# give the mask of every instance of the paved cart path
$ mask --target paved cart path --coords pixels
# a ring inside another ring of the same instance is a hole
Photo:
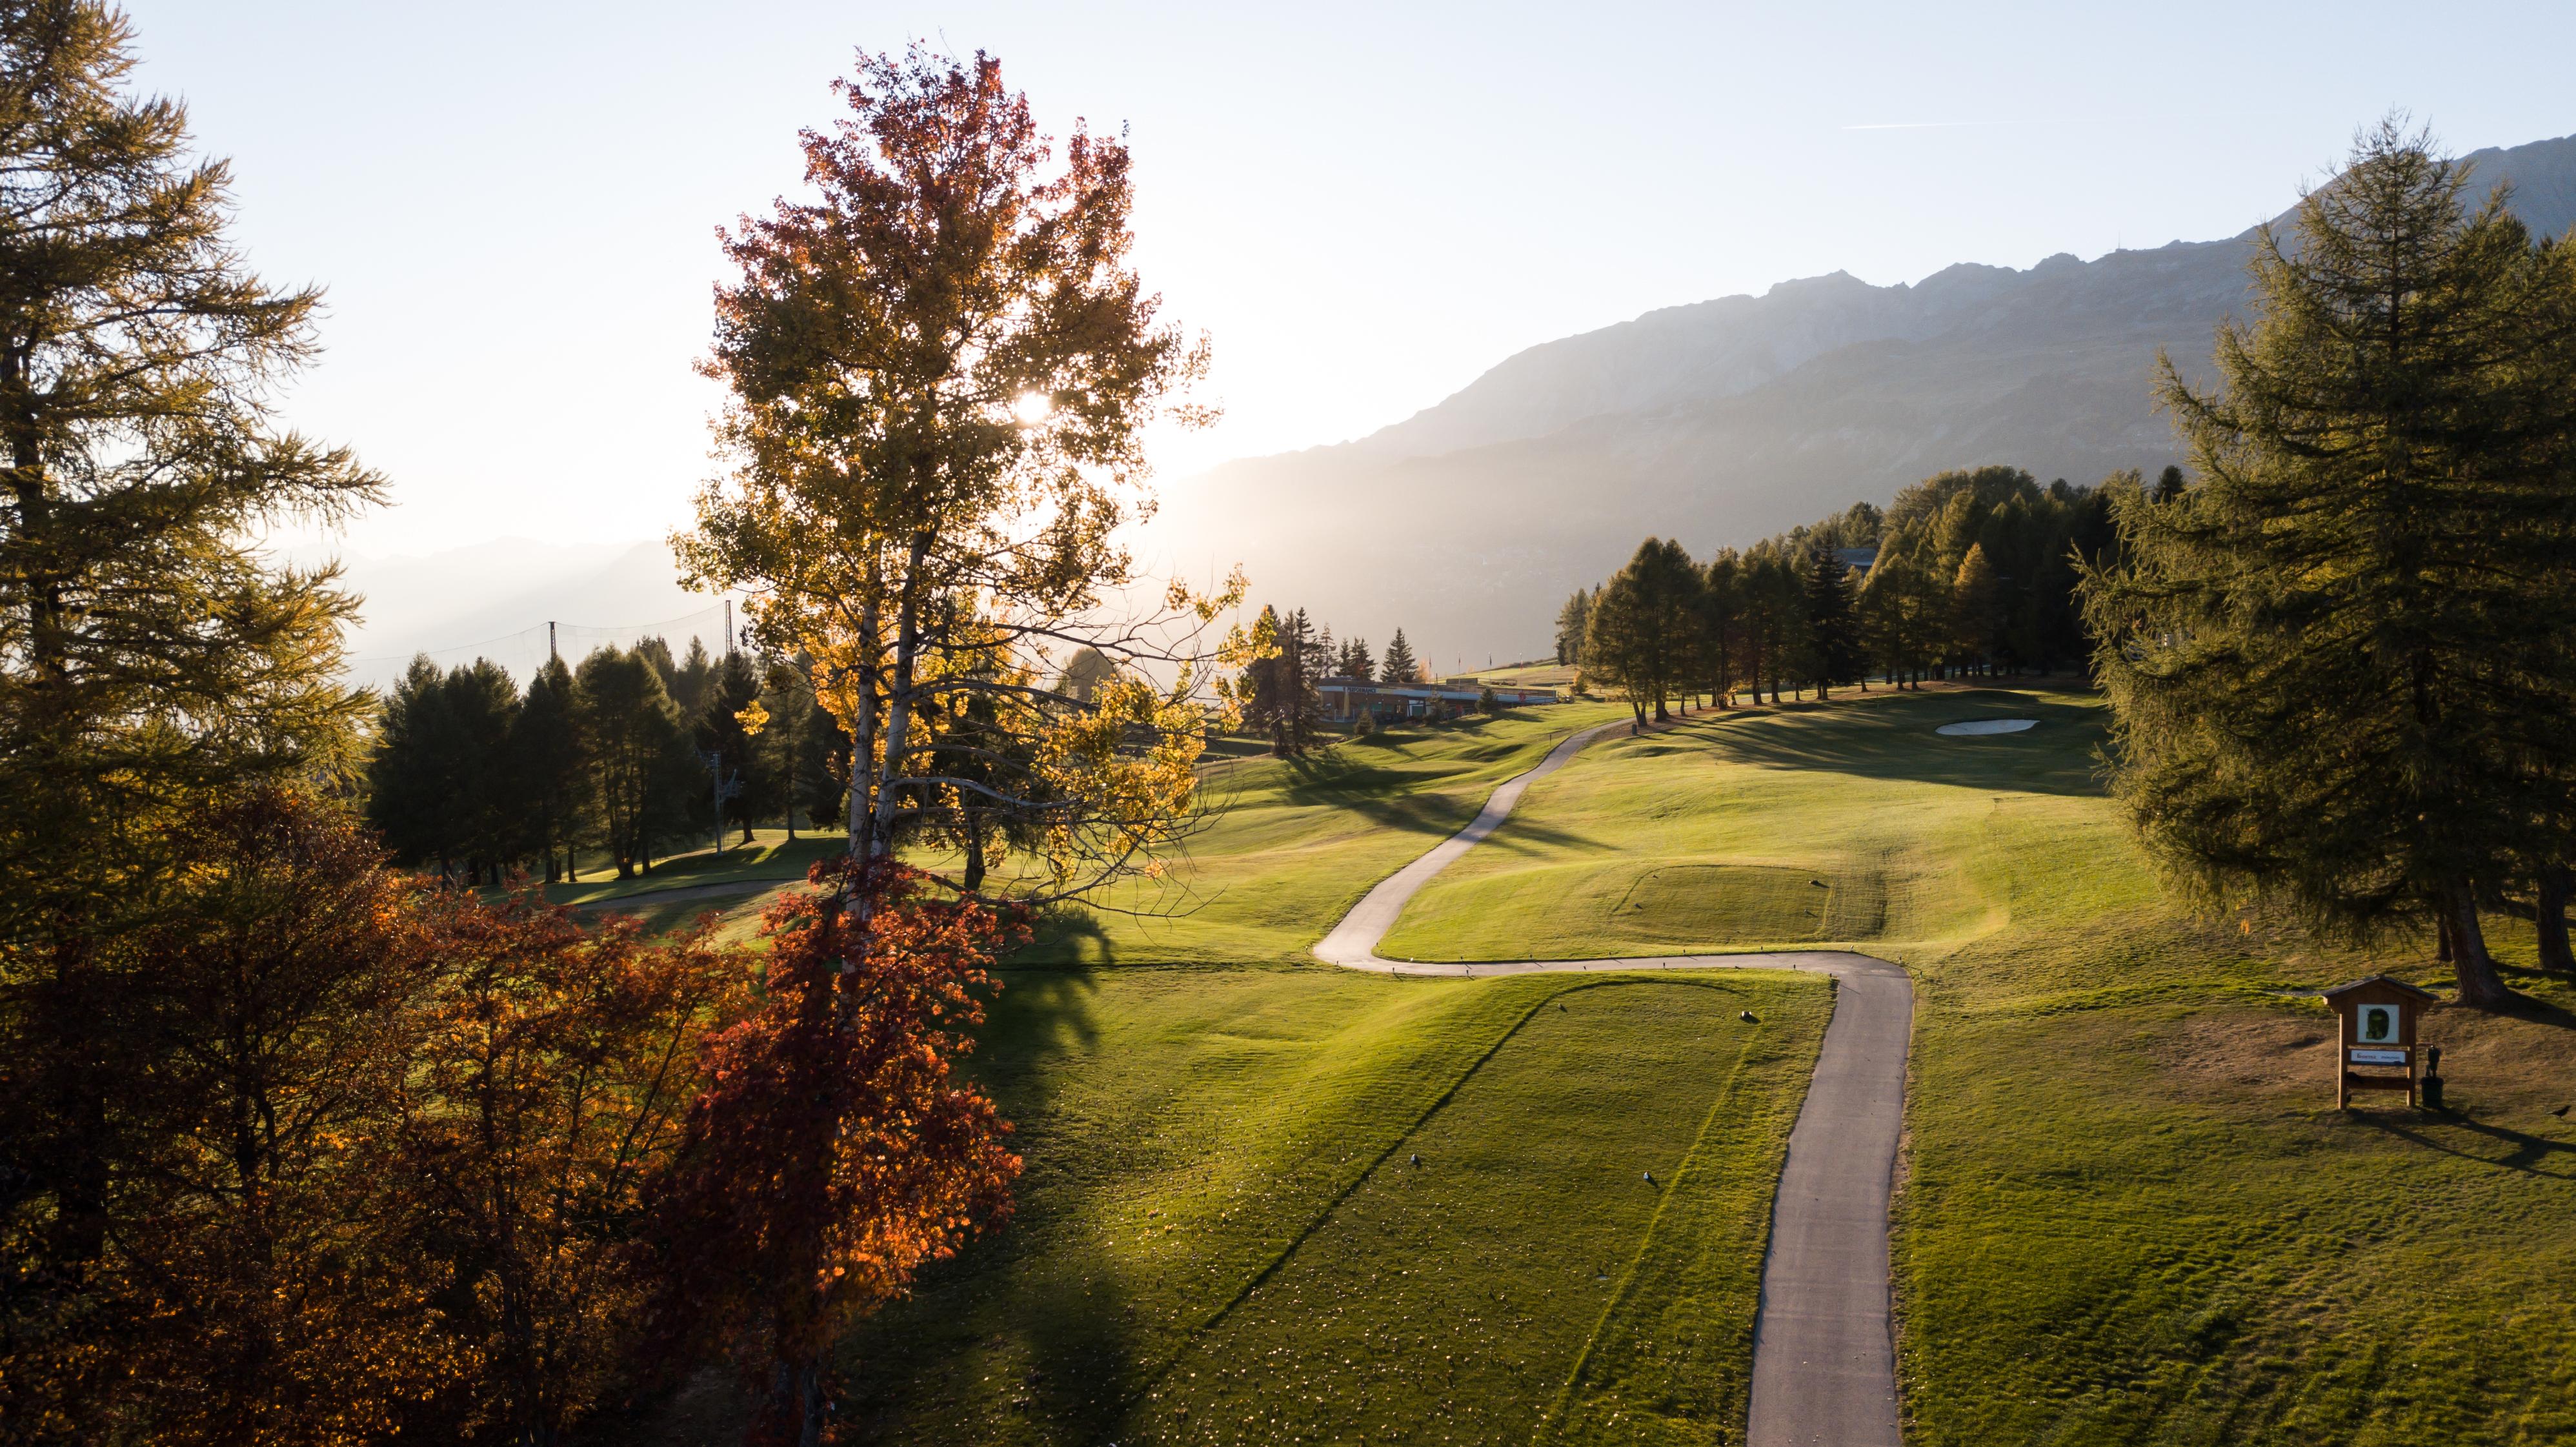
[[[1529,784],[1565,765],[1586,743],[1629,727],[1624,721],[1572,734],[1533,769],[1500,785],[1469,826],[1372,890],[1313,951],[1328,964],[1386,973],[1477,977],[1513,973],[1769,967],[1827,973],[1838,982],[1835,1005],[1777,1188],[1757,1320],[1750,1408],[1749,1447],[1900,1447],[1890,1304],[1888,1212],[1902,1111],[1912,1007],[1911,984],[1901,966],[1854,952],[1818,951],[1467,964],[1384,959],[1375,951],[1414,894],[1435,875],[1501,826]]]

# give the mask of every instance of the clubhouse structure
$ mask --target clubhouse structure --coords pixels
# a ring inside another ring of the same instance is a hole
[[[1465,679],[1433,683],[1384,683],[1331,676],[1317,681],[1316,690],[1333,721],[1346,722],[1366,713],[1379,723],[1418,720],[1443,720],[1459,717],[1475,709],[1488,686],[1501,707],[1520,707],[1560,702],[1559,692],[1553,688],[1484,685]]]

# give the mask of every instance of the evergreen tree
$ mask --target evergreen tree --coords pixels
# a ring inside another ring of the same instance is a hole
[[[655,849],[687,824],[690,806],[705,778],[690,745],[690,735],[650,656],[641,648],[625,651],[602,647],[584,659],[576,675],[584,733],[590,744],[592,808],[620,880],[649,872]]]
[[[1732,699],[1744,658],[1742,639],[1744,606],[1742,558],[1734,549],[1724,549],[1712,557],[1704,568],[1699,592],[1698,647],[1701,674],[1714,700],[1722,706]]]
[[[769,753],[754,742],[756,735],[744,716],[760,699],[760,681],[749,657],[737,648],[710,666],[693,732],[695,748],[708,770],[721,770],[732,788],[723,805],[725,815],[738,827],[742,844],[752,843],[754,819],[770,817],[779,806],[780,793],[768,769]],[[714,808],[714,791],[709,791],[709,808]],[[703,649],[693,648],[693,657],[703,656]],[[715,821],[720,833],[724,820]]]
[[[1255,661],[1248,669],[1251,690],[1246,722],[1270,736],[1275,756],[1297,757],[1312,747],[1321,724],[1320,698],[1315,685],[1321,674],[1321,660],[1307,615],[1301,608],[1284,616],[1265,608],[1265,617],[1277,650],[1272,657]]]
[[[1402,629],[1398,628],[1386,649],[1379,673],[1379,681],[1388,684],[1411,684],[1419,681],[1421,669]]]
[[[510,749],[513,789],[520,806],[525,848],[541,858],[547,881],[577,879],[577,851],[585,837],[587,756],[580,725],[583,710],[573,673],[560,659],[551,659],[532,676],[511,731]]]
[[[1818,544],[1807,556],[1804,583],[1806,669],[1816,685],[1820,700],[1829,696],[1830,686],[1860,678],[1862,655],[1849,570],[1835,551]]]
[[[1952,646],[1963,661],[1974,667],[1989,664],[1998,651],[2004,619],[2004,585],[1987,558],[1982,543],[1972,543],[1960,564],[1952,584],[1954,632]]]
[[[2535,245],[2495,197],[2473,212],[2462,205],[2466,171],[2386,123],[2360,140],[2348,171],[2301,202],[2295,244],[2264,228],[2254,263],[2261,319],[2219,331],[2220,393],[2198,392],[2167,364],[2161,390],[2187,444],[2197,482],[2172,501],[2117,498],[2122,561],[2084,579],[2099,672],[2115,706],[2113,786],[2172,875],[2210,897],[2276,899],[2325,928],[2365,941],[2435,923],[2448,939],[2461,1002],[2493,1009],[2510,998],[2483,944],[2478,901],[2530,860],[2565,857],[2576,741],[2576,676],[2565,640],[2576,634],[2576,293],[2568,248]]]
[[[2153,491],[2152,500],[2158,504],[2171,502],[2180,498],[2185,490],[2185,477],[2178,465],[2167,465],[2160,473]]]
[[[417,655],[387,698],[378,723],[368,769],[367,817],[397,861],[409,865],[435,864],[444,877],[465,851],[465,742],[442,671],[426,654]]]
[[[1371,683],[1377,680],[1377,655],[1370,647],[1367,639],[1355,636],[1342,644],[1341,676],[1362,683]]]
[[[524,833],[524,801],[518,796],[509,742],[519,707],[518,690],[506,671],[488,659],[450,670],[442,682],[455,753],[447,769],[453,781],[457,850],[467,884],[499,885],[519,855]]]
[[[762,672],[762,689],[759,699],[766,720],[755,744],[762,757],[762,767],[774,784],[778,810],[791,842],[797,837],[798,819],[812,790],[808,770],[815,708],[810,677],[802,660],[776,657]]]
[[[1597,677],[1629,699],[1642,726],[1650,704],[1654,720],[1668,719],[1670,698],[1694,677],[1702,612],[1702,575],[1679,543],[1650,537],[1604,588],[1601,597],[1590,611],[1584,650],[1586,676]]]
[[[317,290],[275,290],[248,270],[227,231],[233,203],[227,164],[192,159],[184,106],[130,93],[131,33],[123,15],[95,0],[27,0],[0,8],[0,550],[0,914],[0,1191],[0,1420],[69,1440],[142,1440],[151,1434],[109,1430],[87,1410],[143,1383],[104,1332],[178,1306],[112,1301],[131,1204],[118,1097],[154,1071],[110,1005],[130,990],[111,945],[162,912],[173,831],[229,793],[290,776],[342,783],[359,767],[357,728],[370,704],[341,680],[339,625],[354,612],[331,571],[275,567],[259,548],[267,525],[288,519],[335,521],[378,495],[380,481],[348,455],[279,428],[269,404],[314,352]]]
[[[1561,607],[1556,622],[1555,649],[1556,662],[1562,666],[1575,666],[1582,662],[1581,653],[1583,641],[1588,628],[1588,619],[1592,600],[1590,594],[1578,588]]]
[[[693,721],[702,717],[712,695],[720,665],[701,638],[693,635],[686,653],[665,675],[666,688],[684,718]]]
[[[1805,636],[1805,598],[1800,573],[1783,543],[1775,539],[1756,546],[1746,554],[1744,592],[1755,702],[1761,702],[1764,682],[1767,678],[1771,702],[1778,703],[1788,683],[1798,681]]]

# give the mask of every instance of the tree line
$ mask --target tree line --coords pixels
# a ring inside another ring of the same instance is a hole
[[[602,860],[620,879],[650,872],[654,858],[733,829],[748,843],[754,824],[783,823],[793,837],[800,816],[817,831],[840,828],[848,769],[848,737],[814,693],[808,665],[790,657],[759,663],[744,649],[713,657],[699,639],[677,660],[663,639],[648,638],[627,649],[600,647],[574,667],[552,658],[519,690],[504,669],[484,659],[442,671],[424,655],[391,690],[375,729],[364,813],[401,864],[433,868],[443,876],[495,886],[520,867],[552,881],[577,879],[584,856]]]
[[[1401,628],[1396,629],[1381,658],[1357,635],[1336,642],[1330,628],[1312,623],[1303,607],[1283,612],[1266,605],[1257,623],[1257,632],[1271,641],[1272,652],[1246,665],[1242,682],[1245,692],[1244,717],[1246,726],[1270,737],[1274,755],[1296,758],[1316,746],[1327,716],[1319,688],[1327,678],[1392,685],[1430,682],[1427,663],[1417,658]],[[1353,722],[1365,730],[1375,721],[1364,713]]]
[[[1126,575],[1111,492],[1160,396],[1204,371],[1127,269],[1125,148],[1080,134],[1058,156],[988,57],[862,56],[841,123],[803,137],[822,209],[785,201],[728,246],[744,277],[720,302],[715,363],[737,402],[722,435],[738,467],[710,491],[684,553],[703,578],[756,591],[752,650],[605,649],[516,686],[493,665],[416,666],[383,701],[345,683],[341,632],[358,608],[332,570],[281,566],[254,542],[280,520],[346,521],[386,488],[352,453],[279,427],[269,401],[314,353],[318,291],[265,284],[231,243],[228,169],[193,156],[183,105],[132,92],[132,28],[102,0],[31,0],[0,17],[0,435],[0,864],[0,1433],[15,1442],[320,1443],[629,1441],[706,1365],[738,1369],[746,1440],[817,1444],[833,1411],[832,1347],[854,1322],[1008,1215],[1019,1163],[991,1101],[954,1073],[1027,912],[978,890],[986,845],[1030,848],[1027,897],[1060,898],[1142,871],[1187,830],[1210,693],[1230,723],[1232,679],[1266,644],[1237,630],[1204,651],[1186,641],[1241,596],[1170,590],[1163,615],[1089,625]],[[566,876],[588,855],[639,872],[679,835],[787,813],[845,821],[850,847],[766,913],[762,948],[640,936],[633,925],[473,889],[532,863]],[[989,341],[935,357],[867,324],[937,312],[928,329]],[[878,360],[867,396],[828,398],[856,354]],[[908,432],[892,467],[881,428],[935,413],[951,433]],[[826,247],[792,233],[817,219],[862,228]]]
[[[1896,688],[1937,678],[2053,672],[2083,662],[2089,645],[2076,592],[2080,569],[2113,548],[2112,499],[2143,488],[2136,474],[2119,474],[2095,487],[2056,481],[2043,488],[2023,469],[1990,466],[1942,473],[1904,489],[1885,510],[1867,503],[1742,549],[1721,549],[1699,562],[1676,540],[1651,538],[1604,584],[1574,593],[1559,611],[1556,656],[1580,667],[1583,683],[1627,698],[1640,720],[1666,718],[1676,700],[1765,701],[1879,679]],[[2170,468],[2156,489],[2177,488],[2179,472]]]

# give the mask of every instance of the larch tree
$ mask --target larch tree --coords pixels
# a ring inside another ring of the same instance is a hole
[[[1742,558],[1735,549],[1720,549],[1702,569],[1698,619],[1700,672],[1715,702],[1722,706],[1731,701],[1744,659]]]
[[[2133,491],[2115,499],[2123,559],[2084,578],[2098,671],[2115,707],[2113,786],[2170,874],[2214,901],[2271,900],[2360,943],[2434,924],[2447,936],[2461,1002],[2496,1009],[2511,998],[2483,944],[2478,901],[2527,860],[2564,858],[2576,732],[2576,470],[2576,252],[2534,243],[2496,195],[2472,211],[2463,201],[2467,171],[2388,122],[2360,137],[2348,170],[2301,201],[2294,240],[2264,229],[2253,260],[2260,319],[2218,332],[2219,391],[2194,389],[2167,363],[2161,389],[2189,451],[2195,483],[2168,500]]]
[[[1668,719],[1670,701],[1679,690],[1694,681],[1699,652],[1702,575],[1679,542],[1649,537],[1625,566],[1607,582],[1590,612],[1585,649],[1585,673],[1610,685],[1630,701],[1639,721]]]
[[[1971,543],[1957,568],[1951,587],[1953,629],[1951,649],[1961,662],[1972,669],[1990,665],[2000,650],[2005,618],[2005,584],[1990,561],[1981,543]]]
[[[182,106],[128,90],[134,63],[127,21],[98,0],[32,0],[0,9],[0,444],[0,873],[0,1100],[0,1145],[0,1417],[46,1432],[58,1373],[38,1366],[115,1250],[111,1205],[122,1132],[109,1103],[128,1046],[109,1035],[117,953],[105,947],[154,911],[171,829],[215,793],[292,773],[343,778],[354,768],[363,697],[341,682],[339,625],[353,610],[331,573],[273,566],[255,543],[265,525],[295,517],[332,521],[377,496],[380,481],[345,453],[282,429],[271,411],[278,389],[314,354],[317,290],[272,288],[249,270],[227,236],[231,176],[224,162],[193,158]]]

